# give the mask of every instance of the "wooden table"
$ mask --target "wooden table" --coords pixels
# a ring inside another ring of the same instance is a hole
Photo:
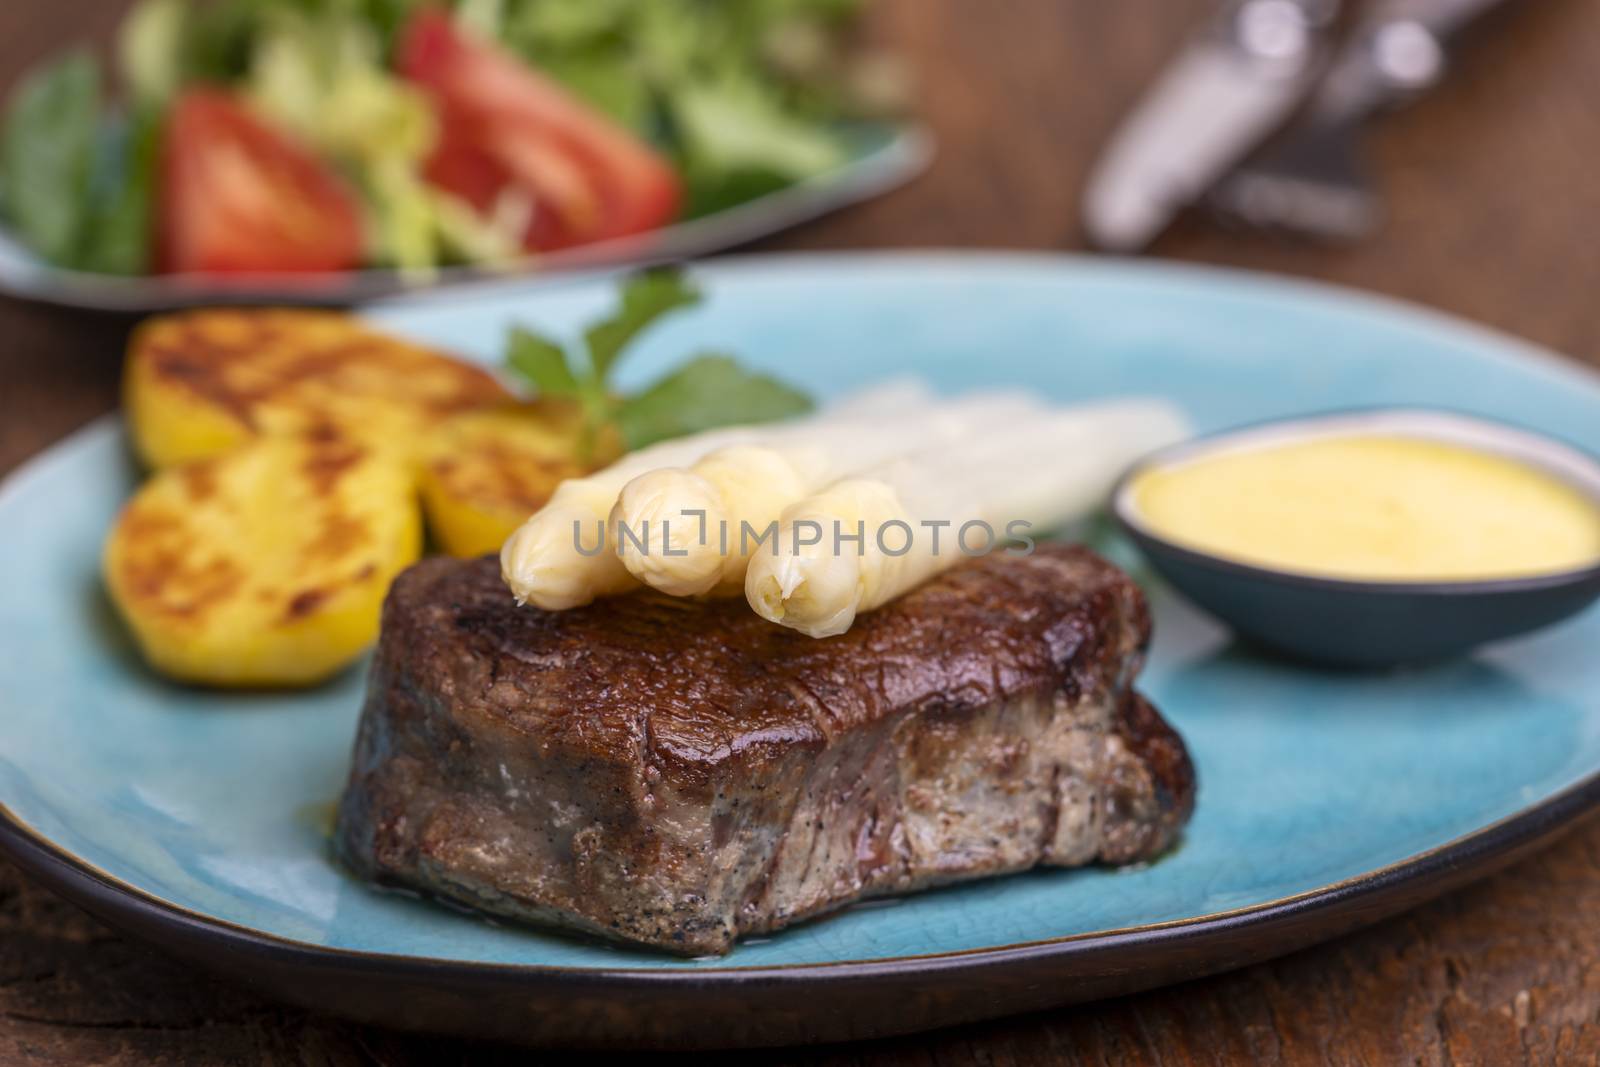
[[[1263,966],[1118,1001],[870,1045],[774,1053],[771,1062],[844,1064],[1215,1063],[1600,1063],[1600,825],[1589,824],[1543,854],[1477,886],[1356,935]],[[1386,121],[1371,143],[1392,211],[1386,232],[1361,246],[1329,250],[1222,232],[1202,220],[1185,220],[1156,247],[1158,254],[1318,277],[1422,301],[1516,333],[1588,362],[1600,363],[1600,182],[1594,175],[1600,127],[1600,5],[1590,0],[1523,0],[1462,55],[1457,75],[1426,101]],[[1086,167],[1117,117],[1209,4],[1208,0],[885,0],[877,14],[882,33],[908,53],[921,77],[923,109],[938,131],[942,150],[934,171],[907,190],[772,242],[767,249],[958,245],[1070,249],[1082,244],[1076,206]],[[174,964],[112,932],[0,864],[0,1062],[389,1064],[525,1062],[528,1054],[363,1028],[272,1003]],[[41,311],[0,303],[0,471],[112,405],[125,321]],[[0,83],[47,47],[112,25],[118,5],[81,0],[0,4]]]

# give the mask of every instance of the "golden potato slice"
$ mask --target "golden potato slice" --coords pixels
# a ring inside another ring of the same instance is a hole
[[[377,635],[381,603],[393,576],[419,556],[421,532],[411,469],[386,451],[328,435],[264,437],[218,457],[173,467],[154,475],[123,509],[106,542],[102,566],[111,596],[151,665],[180,680],[220,686],[292,686],[318,682],[352,661]]]
[[[304,432],[327,427],[409,453],[423,429],[457,412],[508,402],[510,394],[485,370],[371,329],[350,315],[325,311],[264,309],[260,310],[204,310],[150,319],[134,333],[125,370],[124,393],[132,436],[139,455],[154,468],[216,455],[261,433]]]
[[[440,423],[425,439],[419,484],[428,524],[439,546],[452,555],[470,557],[498,551],[507,537],[534,511],[543,505],[562,480],[584,474],[609,463],[622,453],[621,440],[613,433],[602,433],[588,462],[580,458],[583,420],[576,404],[549,399],[459,415]]]

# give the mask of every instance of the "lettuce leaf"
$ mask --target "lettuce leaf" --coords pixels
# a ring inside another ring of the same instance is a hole
[[[5,215],[26,244],[51,262],[70,266],[76,262],[85,239],[90,218],[89,191],[99,125],[100,72],[92,56],[85,51],[76,51],[28,73],[7,104],[0,140],[0,195],[4,196]]]

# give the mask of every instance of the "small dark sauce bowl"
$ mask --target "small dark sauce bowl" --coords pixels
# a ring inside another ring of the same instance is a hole
[[[1142,520],[1133,501],[1132,485],[1143,472],[1216,454],[1317,438],[1361,434],[1404,436],[1456,444],[1512,459],[1554,476],[1583,493],[1600,509],[1600,460],[1568,445],[1526,430],[1474,416],[1426,408],[1383,408],[1273,421],[1192,440],[1148,455],[1123,476],[1113,493],[1113,515],[1159,573],[1190,600],[1224,620],[1245,639],[1296,659],[1332,666],[1374,668],[1457,656],[1485,643],[1525,633],[1568,618],[1600,599],[1600,559],[1580,569],[1504,579],[1416,581],[1356,580],[1283,570],[1224,557],[1173,542]]]

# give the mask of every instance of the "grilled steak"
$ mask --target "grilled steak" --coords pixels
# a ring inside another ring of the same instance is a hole
[[[558,614],[515,606],[492,560],[427,559],[398,578],[388,600],[337,833],[342,856],[364,876],[437,894],[498,914],[696,955],[728,952],[737,936],[776,929],[852,901],[1047,864],[1125,863],[1156,855],[1171,844],[1193,806],[1194,775],[1182,741],[1130,686],[1149,636],[1149,618],[1140,590],[1120,571],[1083,548],[1043,546],[1032,556],[993,555],[963,564],[833,638],[817,641],[760,620],[742,601],[694,602],[641,593]]]

